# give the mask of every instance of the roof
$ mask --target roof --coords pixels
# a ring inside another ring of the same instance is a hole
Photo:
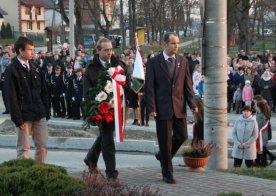
[[[21,4],[31,6],[45,6],[45,4],[43,0],[21,0]]]
[[[52,0],[43,0],[43,1],[45,5],[45,9],[54,9],[55,7],[55,2]],[[58,7],[57,4],[56,7]]]
[[[0,14],[3,15],[8,15],[8,13],[2,9],[0,7]]]

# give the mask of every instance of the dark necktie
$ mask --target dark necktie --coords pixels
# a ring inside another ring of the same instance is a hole
[[[168,62],[170,62],[166,64],[168,64],[168,68],[169,74],[171,79],[173,79],[175,68],[175,59],[171,57],[172,58],[168,58]]]
[[[175,64],[175,58],[171,57],[167,59],[169,60],[167,61],[170,61],[174,66]]]
[[[23,65],[29,72],[29,66],[27,64],[23,64]]]

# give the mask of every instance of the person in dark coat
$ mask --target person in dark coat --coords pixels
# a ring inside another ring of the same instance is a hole
[[[61,67],[57,66],[56,68],[55,66],[55,73],[52,77],[51,83],[52,85],[52,91],[51,89],[52,95],[53,105],[54,115],[52,116],[56,117],[60,117],[64,118],[66,113],[65,108],[64,95],[63,97],[64,90],[63,79],[61,73]]]
[[[48,110],[50,111],[50,115],[51,115],[52,99],[52,85],[51,81],[53,76],[54,76],[53,68],[52,64],[49,63],[47,66],[47,70],[44,74],[44,77],[46,84],[48,95],[48,103],[49,103],[48,107],[49,105]]]
[[[186,106],[187,102],[193,112],[197,112],[198,110],[194,102],[194,95],[189,67],[187,59],[177,54],[179,43],[179,38],[177,34],[172,32],[170,33],[166,33],[163,38],[164,48],[163,52],[149,60],[147,64],[146,81],[146,94],[147,108],[149,112],[149,115],[155,117],[156,121],[157,135],[159,146],[159,153],[156,154],[156,159],[161,162],[163,181],[167,183],[174,184],[175,180],[173,176],[173,172],[172,159],[182,144],[187,138]]]
[[[81,105],[83,98],[83,83],[82,70],[81,68],[76,70],[76,75],[73,80],[73,88],[72,95],[73,105],[73,109],[72,116],[73,120],[78,120],[82,117],[80,115]]]
[[[118,178],[118,172],[116,169],[115,150],[115,146],[113,137],[114,129],[114,120],[112,126],[107,126],[107,124],[103,124],[103,125],[100,129],[100,133],[93,145],[88,152],[84,160],[85,163],[89,168],[92,173],[97,173],[97,165],[100,154],[102,151],[104,162],[105,162],[106,170],[105,170],[108,181],[113,182],[119,182]],[[130,75],[125,68],[125,64],[113,55],[112,54],[112,43],[107,38],[103,38],[98,41],[96,48],[97,48],[97,53],[87,68],[84,75],[84,97],[86,100],[90,88],[95,88],[97,84],[98,76],[102,74],[102,73],[106,71],[105,67],[110,63],[111,67],[116,67],[119,65],[125,70],[126,80],[126,84],[124,87],[126,92],[130,87]]]
[[[63,73],[64,92],[64,95],[66,103],[67,119],[68,119],[72,118],[73,114],[72,113],[73,102],[72,98],[73,88],[73,81],[75,76],[73,72],[73,68],[72,64],[68,64],[66,70],[67,71]]]
[[[16,147],[17,151],[17,157],[23,159],[27,159],[30,157],[29,152],[30,148],[29,135],[31,132],[35,147],[35,160],[39,162],[45,162],[47,154],[47,144],[48,138],[47,121],[50,117],[48,109],[48,98],[46,85],[43,76],[42,70],[34,65],[30,60],[33,58],[34,52],[34,43],[29,39],[25,37],[19,37],[14,46],[17,56],[6,71],[6,79],[5,84],[7,88],[6,94],[9,100],[8,102],[11,119],[18,128],[17,133],[17,143]]]

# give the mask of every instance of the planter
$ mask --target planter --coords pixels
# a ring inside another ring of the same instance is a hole
[[[208,164],[208,157],[199,158],[183,157],[184,163],[189,167],[191,171],[202,172],[206,170],[203,167]]]

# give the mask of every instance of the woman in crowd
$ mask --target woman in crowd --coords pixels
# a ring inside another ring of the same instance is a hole
[[[244,106],[242,110],[242,113],[237,120],[234,126],[232,134],[233,139],[234,143],[232,154],[232,155],[234,159],[234,167],[241,167],[244,158],[246,166],[249,168],[253,166],[253,162],[256,158],[256,140],[258,136],[258,125],[254,115],[252,115],[252,110],[250,106]]]

